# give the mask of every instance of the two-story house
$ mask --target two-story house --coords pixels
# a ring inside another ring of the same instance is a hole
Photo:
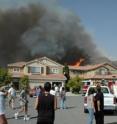
[[[18,87],[19,85],[19,80],[25,75],[27,75],[29,78],[29,83],[31,88],[35,87],[36,86],[43,85],[45,81],[46,82],[49,82],[54,85],[55,84],[59,85],[60,84],[64,85],[65,81],[66,81],[66,77],[63,74],[63,65],[60,64],[46,57],[42,57],[42,58],[35,59],[31,61],[27,62],[19,62],[8,64],[8,70],[11,75],[12,75],[14,84]]]
[[[77,66],[69,66],[70,71],[70,75],[71,77],[75,77],[77,75],[84,79],[85,80],[91,80],[95,82],[96,81],[100,81],[104,80],[111,81],[109,80],[113,81],[111,80],[117,80],[117,67],[111,64],[107,63],[102,63],[100,64],[90,65],[75,67]]]

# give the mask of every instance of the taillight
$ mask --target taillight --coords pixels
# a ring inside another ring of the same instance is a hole
[[[87,97],[84,97],[84,103],[87,103]]]
[[[116,104],[117,102],[116,97],[113,98],[113,103]]]

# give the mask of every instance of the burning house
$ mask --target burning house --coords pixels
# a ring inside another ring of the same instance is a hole
[[[92,80],[94,82],[100,81],[99,82],[105,81],[109,82],[110,81],[117,80],[117,67],[109,63],[101,63],[99,64],[94,64],[82,66],[78,65],[79,66],[75,65],[69,66],[70,72],[70,76],[73,77],[77,76],[77,75],[83,79],[84,80]]]
[[[74,65],[79,60],[82,65],[85,65],[93,63],[98,60],[100,60],[99,58],[104,56],[98,50],[94,40],[92,39],[91,35],[87,32],[82,24],[79,16],[68,10],[62,8],[56,4],[50,2],[50,4],[46,3],[42,3],[41,0],[37,3],[33,2],[31,4],[27,2],[28,3],[24,5],[22,4],[17,7],[10,7],[6,8],[1,6],[0,15],[0,54],[1,58],[0,65],[4,66],[8,65],[9,71],[18,72],[12,75],[17,78],[13,79],[17,82],[20,77],[26,73],[29,75],[31,80],[34,81],[33,79],[40,78],[30,74],[27,70],[29,69],[28,66],[31,65],[30,60],[34,60],[33,62],[38,62],[37,60],[35,61],[34,58],[40,58],[46,56],[52,60],[52,59],[56,61],[61,64],[57,64],[57,66],[63,67],[60,65],[66,63],[69,65]],[[111,66],[106,64],[99,66],[95,65],[91,67],[85,66],[81,67],[79,63],[77,63],[77,66],[70,66],[70,72],[72,76],[74,72],[77,74],[81,73],[82,77],[89,71],[97,69],[101,67],[102,70],[106,69],[108,73],[109,71],[108,67],[112,69],[112,70],[116,70],[115,66]],[[43,80],[43,77],[48,66],[43,63],[39,62],[39,66],[43,68],[43,76],[41,77]],[[62,81],[64,81],[66,77],[61,77]],[[45,77],[49,80],[52,75],[49,77]],[[28,62],[19,62],[23,60]],[[13,64],[8,64],[13,62],[17,62]],[[34,68],[29,68],[32,70]],[[41,69],[36,69],[39,70]]]
[[[81,23],[80,18],[76,15],[70,11],[61,8],[57,5],[50,4],[50,5],[39,3],[38,4],[34,2],[33,4],[28,4],[22,5],[18,7],[13,8],[3,8],[3,10],[1,6],[0,15],[0,55],[2,59],[1,58],[0,64],[1,66],[5,66],[9,63],[20,61],[25,60],[23,61],[28,61],[32,59],[41,57],[46,56],[59,62],[60,63],[64,64],[65,63],[72,64],[81,58],[85,58],[84,64],[86,64],[92,62],[92,58],[99,58],[101,55],[97,49],[95,43],[90,35],[85,29]]]

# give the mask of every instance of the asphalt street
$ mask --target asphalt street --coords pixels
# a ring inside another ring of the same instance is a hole
[[[89,114],[85,114],[83,111],[83,96],[80,95],[76,96],[78,95],[73,96],[75,95],[70,95],[68,96],[67,97],[67,102],[66,100],[67,108],[67,109],[62,110],[60,109],[56,110],[55,117],[55,123],[53,124],[87,124],[87,115]],[[35,98],[30,98],[29,101],[29,110],[30,120],[28,121],[24,121],[23,118],[23,114],[24,113],[20,114],[19,119],[15,120],[14,118],[14,114],[18,109],[19,103],[17,99],[16,101],[16,108],[17,109],[13,110],[12,109],[8,107],[8,103],[6,103],[6,115],[8,120],[8,124],[36,124],[37,117],[37,113],[35,109],[34,111],[34,104]],[[117,124],[117,114],[113,115],[114,114],[106,114],[105,117],[105,124]],[[58,106],[59,108],[59,103]],[[95,120],[94,123],[95,124]]]

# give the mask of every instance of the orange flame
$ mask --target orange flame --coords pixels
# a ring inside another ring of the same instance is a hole
[[[76,64],[72,66],[74,66],[79,67],[84,60],[82,57],[80,60],[75,63]]]

